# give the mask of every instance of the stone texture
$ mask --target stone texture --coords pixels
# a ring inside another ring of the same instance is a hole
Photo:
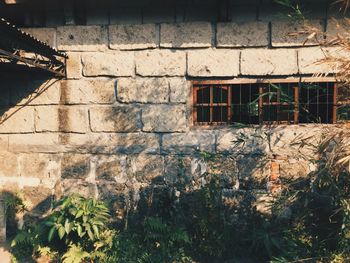
[[[81,54],[78,52],[67,52],[68,59],[66,61],[66,71],[67,79],[77,79],[81,78],[82,74],[82,67]]]
[[[59,135],[51,133],[37,133],[35,134],[9,134],[9,150],[16,152],[34,152],[53,153],[62,152],[62,147],[59,143]]]
[[[196,77],[231,77],[239,75],[239,51],[234,50],[214,49],[208,49],[204,50],[188,51],[188,59],[187,72],[189,76]]]
[[[0,133],[23,133],[34,132],[35,128],[34,127],[34,108],[32,107],[24,107],[26,108],[18,107],[14,107],[7,110],[5,109],[0,109],[1,114],[0,121]]]
[[[8,150],[9,140],[9,136],[7,135],[0,135],[0,148],[3,152],[4,151]]]
[[[21,192],[23,193],[23,198],[26,202],[26,208],[33,214],[42,214],[46,212],[51,208],[52,201],[52,189],[47,188],[41,185],[37,187],[24,187]]]
[[[90,109],[90,115],[91,127],[92,131],[97,132],[134,132],[140,130],[141,126],[140,119],[140,110],[135,107],[123,106],[117,106],[113,107],[95,107]]]
[[[217,23],[217,47],[249,47],[268,46],[268,33],[269,35],[268,23],[264,22],[247,22],[235,23]]]
[[[82,196],[90,198],[95,198],[97,197],[96,184],[77,179],[62,179],[57,185],[56,183],[55,192],[55,199],[57,200],[63,197],[63,196],[67,196],[70,194],[74,194],[78,193]]]
[[[52,47],[56,47],[56,29],[54,28],[22,28],[23,31],[33,36],[39,40],[43,42]]]
[[[185,134],[167,134],[163,135],[162,140],[162,150],[161,148],[162,153],[175,154],[173,153],[180,154],[190,154],[202,152],[208,152],[213,153],[215,150],[215,135],[213,132],[197,131],[199,132],[193,131],[194,132],[189,132]]]
[[[57,46],[59,50],[76,51],[101,51],[107,49],[108,41],[108,37],[107,28],[103,26],[65,26],[57,28]]]
[[[304,46],[317,45],[318,44],[315,38],[309,40],[307,39],[311,31],[313,32],[316,30],[323,33],[323,26],[320,20],[312,20],[311,21],[305,22],[278,21],[272,23],[272,30],[271,34],[272,40],[272,45],[276,47]],[[305,34],[300,34],[301,32],[305,32]],[[319,36],[321,41],[322,36]]]
[[[153,48],[157,47],[156,40],[156,28],[155,24],[142,24],[134,25],[113,25],[109,26],[109,46],[111,49],[130,50]]]
[[[116,182],[122,184],[126,183],[127,179],[126,164],[126,156],[124,155],[112,155],[108,156],[104,155],[98,155],[94,156],[96,164],[96,179],[99,180],[115,181]]]
[[[292,49],[247,49],[242,51],[241,58],[241,75],[255,75],[259,76],[276,75],[290,75],[298,73],[297,56],[296,50]]]
[[[18,156],[19,166],[19,175],[23,177],[27,177],[46,178],[56,179],[60,177],[60,156],[56,154],[21,154]]]
[[[169,101],[169,83],[167,79],[163,78],[139,78],[135,79],[127,78],[123,78],[118,80],[117,85],[117,97],[120,102],[129,103],[133,102],[146,103],[165,103]]]
[[[18,165],[18,159],[16,154],[8,152],[0,152],[0,168],[1,166],[0,172],[0,176],[4,176],[9,177],[19,176]]]
[[[212,38],[212,28],[210,22],[194,22],[190,23],[165,24],[161,24],[160,37],[160,46],[167,48],[188,48],[209,47],[211,46]]]
[[[131,52],[116,52],[106,53],[108,52],[102,53],[84,53],[82,57],[83,69],[83,75],[91,77],[102,76],[113,76],[120,77],[125,76],[125,77],[134,75],[135,68],[134,61],[134,53],[130,51]]]
[[[159,139],[158,135],[154,134],[140,133],[121,133],[117,134],[107,133],[94,133],[92,134],[62,134],[61,136],[60,143],[64,145],[67,151],[71,152],[86,153],[91,153],[112,154],[117,153],[128,154],[151,153],[159,153]]]
[[[10,105],[53,105],[59,104],[60,96],[60,81],[57,79],[51,79],[47,80],[43,79],[41,80],[20,80],[11,82],[10,90]]]
[[[165,157],[165,162],[164,175],[165,181],[167,185],[185,185],[189,183],[191,179],[191,165],[192,159],[188,156],[170,155]]]
[[[187,130],[187,124],[185,106],[181,105],[172,106],[168,105],[155,105],[153,106],[149,106],[144,108],[142,112],[142,121],[144,125],[143,131],[154,132],[181,132]]]
[[[141,51],[137,52],[135,56],[136,66],[136,73],[142,76],[184,76],[186,72],[186,56],[185,52],[181,51],[159,50],[152,50],[150,51]]]
[[[306,159],[311,157],[313,159],[318,158],[318,147],[321,143],[324,132],[320,126],[306,125],[308,126],[288,126],[283,129],[278,127],[269,132],[271,150],[274,154],[288,157],[289,158],[300,158],[304,157]],[[337,128],[334,127],[333,130]]]
[[[128,174],[133,177],[136,181],[141,182],[154,183],[163,181],[164,161],[162,156],[158,155],[148,155],[140,154],[142,155],[132,156],[128,157]]]
[[[83,133],[87,132],[88,128],[88,114],[87,109],[78,107],[54,107],[43,106],[35,108],[35,126],[37,132],[46,132],[50,131],[53,132],[58,131]]]
[[[291,162],[284,162],[280,163],[280,173],[282,178],[285,178],[291,180],[296,180],[300,178],[300,177],[304,178],[308,176],[308,175],[311,171],[309,165],[311,163],[304,160],[296,160],[298,159],[294,160],[296,161],[295,163]]]
[[[187,82],[185,78],[171,78],[169,82],[170,84],[170,102],[179,103],[185,103],[188,101],[190,94],[190,86],[188,82]]]
[[[217,144],[216,148],[219,153],[226,153],[224,154],[233,153],[249,155],[261,155],[269,151],[268,140],[267,135],[267,131],[263,129],[253,129],[245,128],[243,129],[224,129],[219,132],[216,142]]]
[[[88,177],[90,170],[90,159],[89,155],[79,154],[72,154],[68,153],[63,155],[61,165],[61,174],[62,178],[67,179],[84,179]]]
[[[314,47],[312,48],[307,48],[299,49],[298,54],[299,52],[299,69],[300,73],[305,74],[329,74],[338,72],[341,66],[336,63],[328,62],[326,63],[322,61],[327,58],[341,58],[350,59],[350,53],[339,47],[325,48]]]
[[[95,79],[74,80],[70,80],[62,81],[61,86],[61,103],[68,104],[111,104],[116,101],[115,90],[115,80],[111,79],[99,78],[93,78]]]

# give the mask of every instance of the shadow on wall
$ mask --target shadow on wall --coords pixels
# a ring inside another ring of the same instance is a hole
[[[19,76],[13,77],[6,77],[2,79],[0,86],[0,131],[2,126],[14,116],[20,112],[23,108],[29,105],[44,104],[58,104],[59,100],[59,90],[55,85],[58,80],[52,79],[48,76],[44,75],[39,75],[29,76],[19,74]],[[13,132],[18,132],[16,131],[5,131],[6,133]],[[57,89],[56,95],[54,90],[52,89]]]

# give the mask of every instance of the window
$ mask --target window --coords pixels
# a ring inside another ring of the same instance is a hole
[[[330,79],[324,79],[317,82],[305,79],[302,82],[298,80],[280,79],[282,80],[240,80],[235,82],[231,81],[199,81],[193,83],[193,120],[195,125],[219,125],[240,123],[243,124],[287,124],[310,123],[334,123],[340,120],[350,120],[350,100],[348,88],[338,89],[337,84]]]

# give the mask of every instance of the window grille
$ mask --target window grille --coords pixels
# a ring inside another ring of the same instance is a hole
[[[193,119],[194,125],[220,125],[240,123],[243,124],[287,124],[310,123],[335,123],[339,120],[350,120],[350,96],[346,92],[350,93],[346,86],[341,93],[334,81],[321,81],[311,82],[289,81],[285,79],[283,80],[269,80],[241,81],[237,83],[231,83],[227,81],[206,81],[193,83]]]

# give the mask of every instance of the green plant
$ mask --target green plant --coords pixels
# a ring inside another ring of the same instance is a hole
[[[18,257],[27,258],[30,256],[36,256],[49,255],[52,257],[64,258],[64,262],[80,262],[86,258],[93,260],[103,260],[106,256],[106,252],[112,245],[112,240],[115,232],[109,229],[110,217],[108,209],[103,203],[91,198],[87,198],[77,195],[71,195],[62,199],[55,204],[52,212],[34,227],[25,229],[19,232],[13,241],[12,246],[15,252],[21,252],[24,247],[27,253],[17,253]]]

